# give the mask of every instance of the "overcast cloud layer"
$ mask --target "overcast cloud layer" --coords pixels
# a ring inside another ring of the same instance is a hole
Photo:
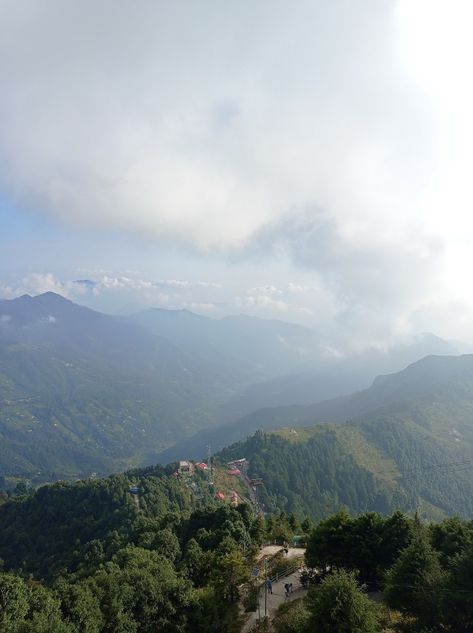
[[[0,0],[0,189],[22,209],[56,218],[79,231],[84,227],[132,233],[149,242],[195,252],[214,261],[232,261],[238,277],[238,261],[257,268],[261,259],[290,262],[287,279],[268,278],[264,285],[241,280],[223,302],[229,309],[276,315],[298,294],[291,316],[349,337],[377,342],[422,328],[473,340],[470,329],[472,301],[469,290],[472,230],[471,154],[473,97],[470,77],[472,5],[468,0],[349,1],[251,2],[116,1]],[[208,312],[221,300],[219,287],[196,287],[186,303],[203,304]],[[166,306],[166,296],[175,296],[157,286],[154,301]],[[108,282],[97,275],[95,292],[104,291]],[[143,283],[159,283],[159,276],[147,277]],[[289,284],[307,290],[291,293]]]

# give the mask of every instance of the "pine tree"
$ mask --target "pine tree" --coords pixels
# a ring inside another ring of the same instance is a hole
[[[354,573],[342,569],[331,574],[316,588],[311,589],[307,597],[307,606],[311,615],[309,630],[319,633],[378,633],[381,629],[378,614],[379,607],[368,598],[357,582]]]
[[[438,618],[437,609],[445,580],[445,574],[440,565],[438,553],[432,548],[427,532],[416,519],[414,530],[414,535],[410,544],[401,553],[397,561],[387,573],[384,593],[387,604],[392,607],[417,618],[420,624],[428,626]]]

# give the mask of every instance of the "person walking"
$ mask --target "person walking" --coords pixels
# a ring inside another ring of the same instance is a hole
[[[268,593],[272,594],[273,593],[272,588],[272,583],[269,577],[268,579],[267,577],[266,582],[266,588],[268,592]]]

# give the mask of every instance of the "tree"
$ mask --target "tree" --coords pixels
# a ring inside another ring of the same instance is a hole
[[[71,624],[64,621],[62,615],[59,601],[52,591],[36,582],[31,582],[28,587],[29,609],[25,620],[20,626],[19,633],[76,633],[77,629]]]
[[[31,490],[31,487],[28,482],[24,480],[20,480],[17,484],[15,488],[14,493],[16,496],[24,496],[28,495]]]
[[[259,545],[264,543],[265,537],[265,524],[263,518],[257,515],[253,521],[250,527],[249,532],[252,539],[253,543]]]
[[[64,579],[61,578],[56,584],[55,588],[60,598],[62,611],[65,619],[69,622],[73,623],[81,633],[100,633],[104,624],[99,601],[97,597],[91,589],[91,583],[86,580],[74,583],[69,583]]]
[[[324,567],[327,565],[338,567],[342,567],[346,566],[353,550],[352,545],[351,530],[353,522],[349,515],[344,511],[342,511],[320,522],[311,533],[308,542],[305,556],[306,562],[309,567]]]
[[[310,614],[305,605],[305,601],[297,600],[281,604],[272,623],[274,630],[278,633],[307,633],[309,625]]]
[[[345,561],[344,567],[353,569],[359,571],[359,581],[376,585],[381,579],[381,571],[383,560],[383,541],[384,519],[377,513],[371,511],[360,516],[353,520],[351,528],[352,545],[350,549],[350,558]]]
[[[23,580],[15,575],[8,573],[9,574],[0,573],[0,631],[14,632],[18,630],[20,624],[24,619],[28,612],[28,590]]]
[[[128,546],[118,552],[111,562],[104,565],[92,578],[101,602],[101,609],[107,623],[104,629],[105,633],[129,633],[137,631],[141,633],[153,633],[157,631],[168,633],[184,633],[186,625],[186,611],[191,599],[191,590],[189,583],[178,577],[170,561],[156,552],[132,546]]]
[[[293,533],[295,533],[299,526],[298,520],[293,512],[289,515],[288,519],[288,523],[289,527]]]
[[[152,542],[151,547],[170,560],[174,562],[180,557],[181,553],[178,537],[168,528],[166,528],[159,531],[155,536]]]
[[[319,633],[376,633],[381,630],[378,612],[379,607],[368,598],[356,580],[354,572],[349,572],[345,570],[338,570],[326,577],[318,587],[313,587],[309,592],[306,599],[307,607],[310,613],[309,631],[315,630]]]
[[[216,593],[225,601],[232,603],[238,599],[239,595],[239,587],[250,579],[249,572],[245,560],[240,552],[236,550],[225,554],[217,559],[213,577],[213,585],[216,589]]]
[[[267,538],[271,539],[273,531],[276,525],[276,521],[274,516],[270,514],[266,516],[266,532]]]
[[[460,554],[469,546],[473,543],[473,532],[471,524],[464,521],[457,517],[449,517],[440,523],[432,526],[430,530],[433,548],[440,552],[440,560],[446,567],[456,555]]]
[[[452,563],[449,579],[446,584],[442,602],[442,619],[452,630],[460,632],[473,630],[473,546],[471,545],[460,555],[456,556]]]
[[[445,574],[440,566],[438,553],[432,549],[426,530],[416,524],[413,538],[409,546],[402,551],[397,561],[386,575],[384,594],[387,604],[392,607],[417,618],[420,624],[428,626],[437,618],[436,610],[439,604],[443,584],[445,580]]]
[[[397,559],[401,551],[408,546],[413,536],[414,526],[412,519],[407,516],[400,511],[396,511],[384,521],[382,537],[382,549],[381,553],[382,559],[382,566],[386,569],[391,567]]]

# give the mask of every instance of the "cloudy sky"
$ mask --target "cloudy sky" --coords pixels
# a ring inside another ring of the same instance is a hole
[[[429,331],[448,337],[473,341],[473,298],[469,274],[473,267],[473,194],[471,182],[473,133],[472,40],[473,4],[468,0],[302,0],[292,3],[279,1],[101,0],[0,0],[0,297],[54,290],[78,301],[108,311],[125,312],[147,305],[190,309],[213,316],[239,312],[300,322],[318,329],[332,340],[381,344],[416,332]]]

